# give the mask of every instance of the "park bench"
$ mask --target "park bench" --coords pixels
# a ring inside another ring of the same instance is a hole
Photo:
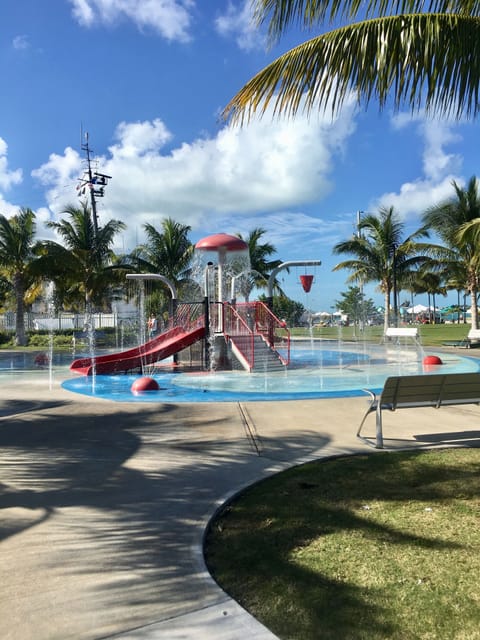
[[[102,346],[105,342],[105,334],[103,331],[95,330],[90,336],[87,330],[83,330],[81,331],[74,331],[72,339],[74,344],[88,345],[91,340],[93,340],[96,346]]]
[[[475,347],[480,346],[480,329],[470,329],[467,337],[462,340],[456,341],[446,341],[442,343],[445,346],[454,346],[458,347],[471,348]]]
[[[371,396],[371,402],[357,432],[357,437],[365,442],[378,448],[383,448],[382,411],[387,410],[394,411],[398,409],[432,407],[437,409],[443,406],[480,403],[480,372],[472,373],[431,374],[406,376],[393,376],[386,379],[383,389],[379,395],[368,389],[363,390]],[[374,442],[360,434],[368,415],[373,412],[376,414],[376,437]]]
[[[398,343],[403,339],[412,339],[417,345],[419,340],[419,335],[418,328],[412,327],[390,327],[386,329],[384,336],[384,341],[392,340]]]

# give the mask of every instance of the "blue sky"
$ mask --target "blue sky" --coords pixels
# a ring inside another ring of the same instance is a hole
[[[394,206],[406,222],[406,232],[417,228],[424,209],[452,195],[451,180],[462,184],[478,173],[479,123],[428,120],[422,115],[379,113],[376,104],[361,110],[348,100],[340,115],[333,119],[330,114],[297,117],[294,121],[274,121],[269,115],[242,128],[227,127],[220,119],[221,110],[248,79],[285,50],[305,40],[308,34],[292,31],[274,49],[268,49],[263,32],[251,28],[248,1],[152,0],[18,0],[0,5],[0,75],[4,89],[0,107],[0,212],[9,217],[24,205],[37,212],[39,237],[52,237],[43,222],[59,219],[65,205],[79,202],[76,187],[85,167],[81,131],[88,131],[98,170],[113,176],[103,199],[99,200],[99,223],[115,218],[124,220],[129,227],[119,240],[118,250],[128,250],[143,239],[142,226],[147,221],[159,227],[163,217],[169,216],[192,227],[192,242],[215,232],[246,234],[258,225],[268,230],[264,238],[274,244],[281,260],[321,259],[323,266],[314,268],[315,281],[308,297],[299,285],[300,268],[283,275],[283,285],[288,294],[313,310],[329,310],[346,286],[347,272],[332,273],[332,268],[341,258],[332,255],[331,246],[353,234],[357,211],[376,212],[381,205]],[[365,291],[380,304],[383,297],[371,287]]]

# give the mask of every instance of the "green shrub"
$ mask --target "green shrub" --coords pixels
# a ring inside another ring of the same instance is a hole
[[[0,346],[13,346],[14,344],[14,336],[12,333],[4,331],[0,331]]]

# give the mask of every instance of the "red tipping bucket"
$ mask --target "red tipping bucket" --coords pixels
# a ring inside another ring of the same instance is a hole
[[[300,281],[304,290],[306,293],[310,292],[314,277],[313,275],[300,275]]]

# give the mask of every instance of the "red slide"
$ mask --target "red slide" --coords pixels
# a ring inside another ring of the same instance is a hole
[[[205,336],[205,331],[204,327],[185,329],[181,327],[176,327],[157,336],[148,342],[138,347],[123,352],[95,357],[94,362],[96,374],[107,374],[124,372],[139,369],[144,365],[151,364],[170,356],[193,344]],[[75,360],[70,366],[70,370],[81,375],[91,375],[93,371],[92,358],[88,357]]]

